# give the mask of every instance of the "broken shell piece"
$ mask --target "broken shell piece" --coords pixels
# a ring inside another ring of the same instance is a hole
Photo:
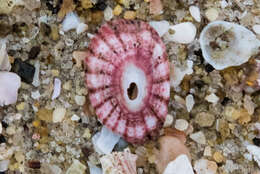
[[[197,22],[201,22],[200,9],[196,6],[190,6],[189,9],[189,11],[191,15]]]
[[[260,25],[255,25],[252,27],[254,32],[259,35],[260,35]]]
[[[218,21],[208,24],[202,31],[200,37],[200,44],[202,51],[204,59],[216,69],[221,70],[231,66],[238,66],[248,61],[251,56],[257,53],[257,51],[260,45],[260,41],[256,39],[256,36],[251,31],[240,25],[233,23],[222,21]]]
[[[129,149],[128,148],[123,151],[125,152],[114,152],[114,153],[103,156],[100,160],[104,174],[135,174],[137,173],[136,169],[136,165],[137,155],[131,153]]]
[[[85,174],[86,166],[76,159],[73,159],[73,162],[66,172],[66,174]]]
[[[68,13],[62,23],[62,30],[66,32],[73,29],[76,29],[77,34],[79,34],[87,30],[87,25],[83,23],[81,23],[79,18],[75,13],[71,12],[72,13]]]
[[[174,62],[171,62],[170,65],[171,71],[170,78],[171,86],[174,86],[172,87],[177,88],[183,79],[186,74],[189,75],[193,73],[193,61],[189,60],[187,60],[186,63],[185,67],[181,67],[174,64]]]
[[[195,160],[194,166],[194,170],[199,174],[216,174],[218,166],[217,166],[216,162],[207,160],[208,159],[200,159],[196,161]]]
[[[190,159],[190,154],[188,149],[187,148],[184,144],[184,142],[183,138],[181,138],[173,136],[164,136],[159,139],[160,146],[160,150],[156,152],[156,166],[159,173],[162,174],[165,168],[167,167],[168,163],[176,159],[179,155],[184,154],[188,156]]]
[[[52,100],[56,99],[60,94],[61,90],[61,80],[57,78],[55,78],[54,81],[54,87],[53,91]]]
[[[0,71],[10,71],[11,69],[11,65],[9,61],[9,58],[7,53],[5,40],[0,40]]]
[[[21,84],[21,79],[17,74],[9,72],[0,72],[0,106],[2,106],[16,103],[17,99],[18,89],[20,88]]]
[[[194,174],[193,169],[188,157],[185,155],[179,155],[177,158],[169,163],[163,173],[164,174]]]
[[[194,24],[190,22],[184,22],[179,24],[170,26],[170,30],[168,34],[167,32],[167,40],[179,43],[186,44],[191,43],[195,38],[197,29],[196,28]],[[170,33],[174,32],[173,33],[173,34]]]
[[[190,112],[192,109],[195,103],[194,98],[192,94],[188,94],[190,95],[187,95],[185,99],[187,111]]]
[[[253,158],[257,163],[260,168],[260,148],[259,147],[254,145],[249,144],[247,145],[246,146],[246,147],[248,151],[252,156],[253,154]]]
[[[116,144],[119,142],[120,138],[120,136],[114,133],[110,130],[103,126],[101,132],[99,132],[93,136],[92,141],[92,142],[94,145],[95,150],[100,154],[107,154],[111,153]]]
[[[88,49],[85,62],[87,66],[86,83],[89,90],[89,95],[92,106],[95,108],[99,120],[111,130],[123,136],[128,142],[135,143],[142,143],[149,135],[154,136],[158,133],[164,122],[168,111],[168,105],[170,94],[170,89],[169,64],[165,46],[156,31],[148,24],[142,21],[117,19],[107,23],[102,26],[92,40]]]
[[[98,167],[89,162],[87,162],[88,164],[90,174],[103,174],[103,170],[102,172],[101,168]]]
[[[169,29],[170,25],[168,21],[164,20],[160,21],[152,21],[148,23],[156,30],[160,37],[164,35]]]

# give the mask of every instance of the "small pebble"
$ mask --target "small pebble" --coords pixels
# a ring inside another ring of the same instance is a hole
[[[85,96],[81,96],[77,95],[75,97],[75,101],[77,105],[82,106],[83,106],[86,100]]]
[[[91,134],[89,129],[87,128],[86,128],[82,136],[83,137],[89,139],[91,138]]]
[[[61,122],[64,118],[66,113],[66,109],[62,107],[58,107],[60,108],[56,108],[53,112],[53,122],[56,123]]]
[[[194,24],[190,22],[184,22],[179,24],[170,26],[170,30],[168,35],[167,38],[170,41],[176,42],[178,43],[187,44],[192,42],[195,38],[197,30]],[[172,35],[170,31],[174,32],[173,33]]]
[[[209,73],[213,71],[214,71],[214,67],[212,65],[208,64],[206,64],[205,69],[207,73]]]
[[[81,0],[81,5],[84,9],[88,9],[93,7],[92,2],[91,0]]]
[[[5,137],[1,134],[0,135],[0,144],[5,143],[6,143],[6,141]]]
[[[16,133],[16,129],[14,125],[9,125],[11,126],[7,127],[6,132],[8,135],[14,135]]]
[[[208,127],[212,126],[215,120],[215,116],[212,114],[205,112],[201,112],[197,114],[195,118],[195,121],[199,126],[204,127]]]
[[[11,66],[8,54],[6,48],[6,41],[4,40],[0,40],[0,71],[10,71],[11,67]]]
[[[41,96],[40,92],[37,90],[38,91],[33,91],[31,92],[31,96],[34,100],[38,100]]]
[[[210,22],[215,21],[218,17],[219,14],[217,9],[213,8],[210,8],[206,10],[205,14],[207,18]]]
[[[254,145],[259,146],[260,146],[260,138],[255,138],[257,137],[253,138],[253,140],[252,140],[254,144]]]
[[[16,108],[19,112],[20,111],[24,110],[25,106],[25,102],[22,102],[18,104],[17,103]]]
[[[204,144],[202,145],[206,144],[206,139],[204,133],[201,131],[194,133],[190,135],[190,138],[199,144]]]
[[[185,99],[187,111],[190,112],[192,109],[195,103],[193,95],[189,94],[190,95],[187,95]]]
[[[219,152],[218,151],[213,154],[213,159],[218,163],[220,163],[224,161],[225,159],[223,155]]]
[[[39,54],[41,50],[40,46],[35,46],[31,48],[29,52],[28,57],[29,59],[33,59],[37,58],[37,57]]]
[[[79,161],[75,159],[73,159],[73,162],[66,172],[66,174],[85,174],[86,166]]]
[[[181,131],[184,131],[188,129],[189,124],[186,120],[182,119],[177,119],[175,123],[175,128]]]
[[[210,161],[206,159],[201,159],[196,161],[195,160],[194,167],[194,168],[197,173],[198,174],[215,174],[217,171],[218,166],[217,165],[214,161]]]
[[[135,19],[136,17],[136,12],[134,11],[125,11],[124,15],[124,19],[130,19],[128,20],[132,19]]]
[[[0,135],[2,132],[2,123],[0,121]]]
[[[15,59],[14,63],[12,67],[12,71],[18,74],[21,78],[23,82],[29,83],[29,84],[33,82],[34,75],[35,71],[35,67],[30,64],[26,62],[24,62],[20,59]]]
[[[211,94],[206,96],[205,99],[206,100],[211,103],[215,104],[219,101],[219,97],[217,96],[213,93],[211,93]]]
[[[68,81],[64,83],[62,87],[64,88],[62,89],[69,90],[71,89],[71,81]]]
[[[36,169],[40,169],[41,168],[41,164],[40,161],[29,161],[28,164],[29,168]]]
[[[99,0],[97,4],[95,4],[94,9],[104,11],[105,10],[107,6],[105,2],[106,1],[100,0]]]
[[[104,18],[106,21],[110,21],[113,17],[113,11],[111,7],[109,6],[108,5],[104,11]]]
[[[226,8],[228,5],[229,4],[225,1],[227,0],[222,0],[220,3],[222,9]]]
[[[210,146],[206,146],[204,150],[204,151],[203,155],[209,157],[212,155],[211,147]]]
[[[113,11],[113,13],[115,16],[119,16],[122,12],[123,10],[121,6],[120,5],[116,5],[116,6]]]
[[[201,22],[200,9],[196,6],[190,6],[189,9],[189,11],[191,15],[197,22]]]
[[[260,35],[260,25],[254,25],[253,27],[253,31],[257,34]]]
[[[163,127],[168,127],[172,125],[174,119],[172,115],[168,114],[167,114]]]
[[[71,118],[72,121],[79,121],[80,119],[80,117],[78,115],[74,114],[73,115]]]

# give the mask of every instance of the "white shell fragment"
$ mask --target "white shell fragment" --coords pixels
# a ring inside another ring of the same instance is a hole
[[[219,97],[214,94],[216,93],[212,93],[208,95],[204,98],[209,102],[215,104],[219,101]]]
[[[153,21],[149,22],[150,26],[154,28],[156,30],[160,37],[162,37],[169,29],[170,25],[168,21],[164,20],[160,21]]]
[[[61,90],[61,80],[57,78],[55,78],[54,81],[54,87],[53,91],[52,100],[56,99],[60,94]]]
[[[164,174],[194,174],[193,169],[188,157],[187,156],[183,154],[184,155],[180,155],[174,160],[169,163],[168,164],[166,168],[163,173]]]
[[[73,162],[66,172],[66,174],[85,174],[86,166],[76,159],[73,159]]]
[[[55,123],[62,122],[62,121],[64,118],[66,114],[66,109],[62,107],[60,107],[56,108],[53,112],[53,123]]]
[[[128,148],[123,151],[125,152],[114,152],[111,154],[106,155],[100,158],[100,160],[104,174],[137,174],[136,167],[136,165],[137,155],[131,153],[129,149]]]
[[[253,27],[253,31],[257,34],[260,35],[260,25],[254,25]]]
[[[87,162],[88,164],[90,174],[103,174],[102,170],[96,166],[89,162]]]
[[[37,60],[34,65],[35,69],[35,73],[34,74],[32,85],[36,87],[40,86],[39,73],[40,75],[40,62]]]
[[[258,146],[252,145],[247,145],[246,147],[248,151],[252,156],[253,154],[253,158],[257,163],[260,168],[260,148]]]
[[[197,22],[201,22],[200,9],[196,6],[190,6],[189,9],[189,11],[191,15]]]
[[[0,72],[0,106],[2,106],[16,103],[17,100],[18,90],[19,89],[21,85],[21,81],[20,77],[16,74],[11,72]]]
[[[85,23],[79,23],[79,24],[76,29],[76,33],[79,34],[80,34],[86,31],[88,27]]]
[[[108,5],[104,11],[104,18],[106,21],[110,21],[113,17],[113,9],[109,6]]]
[[[171,26],[170,25],[170,30],[172,30],[173,34],[170,33],[172,32],[166,33],[168,34],[167,37],[168,40],[171,41],[179,43],[186,44],[191,43],[195,38],[197,29],[196,28],[194,24],[190,22],[186,22]]]
[[[7,53],[5,40],[0,40],[0,71],[10,71],[11,69],[11,65],[9,61],[9,58]]]
[[[198,159],[200,160],[196,160],[194,163],[194,171],[195,169],[196,173],[201,174],[216,174],[217,172],[217,167],[218,167],[216,163],[214,161],[210,161],[206,159]]]
[[[209,24],[202,30],[200,37],[200,44],[202,51],[204,59],[216,69],[221,70],[231,66],[238,66],[248,61],[250,57],[256,53],[260,45],[260,41],[256,39],[256,36],[251,31],[240,25],[233,23],[222,21],[217,21]]]
[[[193,73],[193,61],[187,60],[186,63],[186,67],[182,67],[176,66],[172,61],[170,64],[170,68],[171,72],[170,75],[170,80],[171,86],[175,87],[174,88],[178,87],[181,82],[186,74],[189,75]]]
[[[118,142],[120,138],[120,136],[114,133],[110,130],[103,126],[101,132],[99,132],[92,137],[92,142],[96,151],[101,154],[110,154],[112,151],[114,147]]]
[[[79,18],[75,13],[71,12],[72,13],[68,13],[62,23],[62,30],[66,32],[73,29],[76,29],[77,34],[79,34],[87,30],[87,25],[83,23],[81,23]]]
[[[187,95],[185,99],[187,111],[190,112],[192,109],[195,103],[193,95],[189,94],[190,95]]]
[[[10,161],[8,160],[2,160],[4,161],[0,161],[0,172],[4,172],[8,170],[8,168]]]

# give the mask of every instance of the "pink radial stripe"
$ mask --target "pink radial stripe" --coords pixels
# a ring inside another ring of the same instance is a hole
[[[110,129],[124,138],[131,143],[142,143],[151,136],[156,136],[162,126],[168,111],[168,104],[170,96],[169,64],[165,47],[161,39],[155,30],[148,24],[142,21],[118,19],[108,22],[101,26],[98,32],[93,38],[86,53],[87,56],[85,61],[86,67],[86,85],[89,90],[89,98],[92,105],[95,109],[97,115],[100,121]]]
[[[169,90],[170,92],[170,86],[169,81],[163,81],[163,82],[155,84],[153,84],[152,90],[152,94],[159,96],[166,100],[166,101],[170,99],[170,95]]]
[[[96,73],[104,72],[110,74],[115,70],[115,68],[112,64],[108,62],[98,58],[92,55],[89,59],[86,59],[86,63],[89,68],[89,72]]]
[[[100,74],[91,74],[87,73],[86,76],[86,80],[87,86],[91,89],[95,89],[107,86],[110,86],[111,84],[112,77],[108,75]]]
[[[105,88],[107,89],[95,90],[95,91],[90,93],[89,97],[92,102],[92,106],[95,108],[97,106],[101,104],[109,98],[113,96],[113,89],[111,88]]]

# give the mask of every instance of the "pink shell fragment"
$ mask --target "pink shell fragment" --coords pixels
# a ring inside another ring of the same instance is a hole
[[[153,136],[163,124],[168,111],[168,105],[170,94],[170,73],[168,60],[165,46],[156,31],[148,24],[142,21],[128,20],[119,19],[107,23],[103,25],[92,39],[86,54],[85,63],[87,67],[86,76],[86,84],[89,90],[89,95],[90,101],[95,110],[100,121],[110,129],[124,137],[128,142],[135,143],[141,143],[149,136]]]

